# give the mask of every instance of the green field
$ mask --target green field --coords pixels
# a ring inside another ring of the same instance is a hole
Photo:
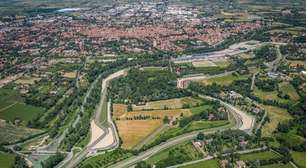
[[[259,167],[261,168],[293,168],[289,163],[287,164],[277,163],[279,164],[274,164],[262,166]]]
[[[35,107],[21,102],[17,91],[12,89],[5,89],[1,88],[0,91],[0,118],[5,120],[14,121],[16,118],[25,122],[22,124],[25,124],[30,120],[40,115],[44,112],[45,109],[40,107]]]
[[[300,168],[306,168],[306,153],[302,152],[293,152],[291,153],[294,161]]]
[[[258,160],[266,160],[279,158],[282,157],[278,154],[272,151],[266,151],[262,152],[259,152],[247,154],[244,154],[240,156],[240,159],[243,160],[253,161]]]
[[[206,129],[211,128],[219,127],[227,125],[231,124],[230,123],[230,122],[226,120],[223,120],[219,121],[194,121],[190,124],[184,129],[188,132],[198,130]]]
[[[192,159],[188,161],[200,159],[202,155],[198,152],[192,144],[191,142],[185,142],[185,143],[177,145],[160,152],[161,153],[156,154],[149,158],[146,162],[150,164],[155,164],[160,161],[164,160],[168,158],[171,152],[169,151],[175,151],[176,153],[180,153],[184,155],[187,154],[190,159]],[[184,152],[181,151],[183,150]]]
[[[23,103],[17,103],[13,105],[0,112],[0,118],[5,120],[14,121],[15,119],[19,119],[26,122],[26,123],[34,118],[35,118],[40,115],[45,111],[44,108],[31,106],[32,105],[27,105]]]
[[[244,80],[248,79],[249,75],[240,75],[236,76],[231,74],[229,75],[228,75],[220,77],[211,78],[206,80],[204,80],[201,82],[205,85],[210,85],[214,83],[222,85],[228,85],[232,83],[233,81],[238,80]]]
[[[295,101],[299,100],[300,97],[299,96],[295,89],[290,83],[286,82],[283,82],[279,84],[279,87],[280,91],[289,95],[291,100]]]
[[[192,106],[191,111],[193,115],[196,114],[198,114],[212,107],[210,106],[212,105],[201,105],[203,106],[193,107]]]
[[[15,155],[13,154],[6,153],[0,152],[0,167],[3,168],[12,168],[14,166],[15,160]]]
[[[219,168],[219,165],[217,160],[215,159],[211,160],[209,160],[205,161],[190,165],[186,166],[179,167],[182,168]]]

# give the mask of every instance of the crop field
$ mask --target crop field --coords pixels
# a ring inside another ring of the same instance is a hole
[[[270,119],[270,122],[267,123],[263,126],[262,131],[263,136],[266,137],[271,136],[274,130],[276,129],[279,122],[287,120],[292,118],[291,117],[289,113],[288,113],[286,109],[279,108],[279,107],[263,105],[264,108],[267,112]]]
[[[5,123],[4,121],[0,121],[0,143],[7,142],[8,142],[12,143],[25,138],[29,136],[37,134],[42,132],[41,130],[25,128],[21,127],[17,127],[13,125]]]
[[[115,117],[119,117],[125,114],[126,112],[127,114],[127,105],[123,104],[113,104],[113,116]]]
[[[13,154],[6,153],[0,152],[0,158],[1,168],[12,168],[14,166],[15,160],[15,155]]]
[[[222,76],[223,77],[218,77],[207,79],[201,81],[202,83],[202,84],[206,85],[210,85],[214,83],[222,85],[228,85],[232,83],[233,81],[238,80],[243,80],[248,79],[249,75],[243,75],[235,76],[231,74],[230,75]]]
[[[210,160],[204,161],[194,164],[186,166],[179,167],[182,168],[219,168],[218,160],[216,159],[212,159],[214,160]]]
[[[294,161],[300,168],[306,168],[306,158],[305,160],[306,156],[306,153],[304,152],[293,152],[291,153]]]
[[[165,100],[155,101],[148,102],[144,105],[139,106],[135,105],[133,105],[133,109],[134,111],[143,110],[150,110],[155,109],[153,110],[162,109],[166,109],[164,108],[171,109],[178,109],[182,108],[184,104],[187,104],[191,106],[197,106],[195,105],[200,104],[204,101],[203,100],[196,98],[189,97],[185,97],[183,98],[177,98]]]
[[[117,120],[116,123],[118,129],[119,135],[123,142],[122,147],[122,148],[126,149],[130,149],[132,148],[143,140],[148,136],[162,125],[162,121],[160,120]]]
[[[258,152],[254,153],[246,154],[241,155],[240,158],[242,160],[254,161],[257,160],[266,160],[278,158],[282,157],[278,154],[272,151],[265,151],[263,152]]]

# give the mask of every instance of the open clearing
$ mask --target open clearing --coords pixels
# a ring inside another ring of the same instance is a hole
[[[273,132],[277,127],[278,123],[286,120],[291,119],[291,117],[289,113],[288,113],[286,109],[283,109],[278,107],[272,106],[262,105],[267,112],[268,114],[269,119],[270,117],[270,122],[268,122],[264,125],[262,129],[262,133],[264,137],[271,136]]]
[[[190,165],[186,166],[179,167],[182,168],[219,168],[218,160],[216,159],[212,159],[214,160],[209,160],[205,161]]]
[[[288,100],[284,99],[278,97],[277,94],[278,94],[277,91],[272,91],[268,92],[260,90],[256,88],[255,90],[254,88],[254,95],[258,97],[263,100],[275,100],[281,103],[288,103],[290,102],[289,98]]]
[[[266,151],[262,152],[257,152],[248,154],[244,154],[240,156],[240,159],[243,160],[253,161],[258,160],[266,160],[279,158],[282,157],[278,154],[272,151]]]
[[[302,152],[293,152],[291,153],[294,161],[300,168],[306,168],[306,158],[305,160],[306,156],[306,153]]]
[[[288,82],[283,82],[279,84],[279,89],[284,93],[288,94],[290,97],[290,99],[295,101],[299,100],[300,97],[293,86]]]
[[[248,75],[241,75],[235,76],[232,74],[224,76],[221,77],[218,77],[206,79],[201,81],[202,83],[202,84],[206,85],[210,85],[214,83],[221,85],[228,85],[232,83],[233,81],[238,80],[244,80],[248,78],[250,76]]]
[[[35,81],[40,81],[41,79],[42,78],[30,77],[23,77],[25,78],[21,78],[15,81],[16,84],[29,84],[30,85],[35,83]]]
[[[198,61],[192,62],[192,65],[197,68],[200,67],[216,67],[217,66],[214,62],[207,60],[200,60],[202,61]]]
[[[162,121],[160,120],[117,120],[116,123],[118,129],[119,135],[123,141],[122,148],[126,149],[130,149],[132,148],[143,140],[148,136],[162,125]]]
[[[7,142],[13,143],[19,140],[23,139],[32,135],[33,135],[43,132],[40,130],[27,128],[21,127],[17,127],[11,124],[8,124],[4,121],[0,121],[0,143]]]
[[[3,168],[12,168],[14,166],[15,160],[15,155],[13,154],[6,153],[0,152],[0,163],[1,163],[0,167]]]
[[[198,104],[202,103],[203,101],[200,99],[189,97],[186,97],[182,98],[177,98],[165,100],[155,101],[148,102],[144,105],[139,105],[141,106],[135,105],[133,105],[133,109],[134,111],[145,110],[151,110],[166,109],[164,108],[171,109],[178,109],[182,108],[184,104],[188,104],[190,106],[195,106]]]
[[[289,164],[275,163],[277,164],[272,164],[264,166],[260,166],[260,168],[294,168],[290,165],[292,164],[287,163]]]
[[[63,73],[63,75],[62,76],[66,78],[70,78],[71,79],[76,78],[77,74],[77,72],[73,71],[75,72],[67,72]]]
[[[302,66],[306,67],[306,61],[304,60],[292,60],[288,61],[288,62],[291,68],[292,67]]]

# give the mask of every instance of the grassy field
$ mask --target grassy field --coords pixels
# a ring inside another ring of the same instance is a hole
[[[283,82],[279,84],[279,89],[284,93],[285,93],[289,95],[291,100],[295,101],[299,100],[300,97],[299,96],[294,87],[288,82]]]
[[[119,135],[123,143],[122,144],[122,148],[126,149],[130,149],[137,145],[138,144],[162,125],[162,120],[117,120],[116,123],[118,129]]]
[[[25,128],[23,127],[17,127],[11,124],[8,124],[3,121],[0,121],[0,143],[7,142],[8,142],[12,143],[25,138],[29,136],[37,134],[42,132],[41,130]]]
[[[41,78],[31,77],[26,77],[19,79],[14,82],[17,84],[30,84],[28,85],[33,84],[34,84],[36,80],[37,81],[41,80]]]
[[[182,168],[219,168],[218,160],[216,159],[212,159],[214,160],[209,160],[205,161],[190,165],[186,166],[179,167]]]
[[[5,89],[1,88],[0,91],[0,118],[6,120],[13,121],[16,119],[18,119],[26,122],[22,123],[25,124],[30,120],[42,114],[45,110],[45,109],[40,107],[36,107],[22,103],[19,99],[19,94],[17,90],[9,89]]]
[[[272,164],[258,167],[261,168],[294,168],[290,165],[292,164],[287,163],[289,164],[285,164],[280,163],[276,164]]]
[[[223,121],[195,121],[188,125],[188,126],[184,129],[188,132],[192,131],[205,129],[219,127],[224,126],[230,124],[230,122],[226,120],[221,120]]]
[[[190,109],[192,114],[198,114],[212,107],[210,106],[212,105],[201,105],[203,106],[193,107]]]
[[[263,152],[258,152],[254,153],[246,154],[241,155],[240,158],[242,160],[254,161],[257,160],[266,160],[278,158],[282,157],[278,154],[272,151],[265,151]]]
[[[180,152],[181,149],[185,150],[189,157],[193,159],[192,160],[200,159],[201,157],[200,153],[197,150],[192,144],[191,142],[185,142],[185,143],[173,146],[173,147],[167,149],[160,152],[155,155],[154,155],[147,160],[147,162],[151,164],[155,164],[160,161],[166,159],[169,155],[169,151],[174,150],[177,152]]]
[[[171,117],[177,117],[181,116],[182,113],[184,117],[185,116],[189,116],[191,115],[191,111],[188,109],[175,109],[171,110],[161,110],[143,111],[138,111],[128,112],[119,118],[123,119],[127,117],[131,117],[133,118],[135,116],[140,116],[140,115],[144,116],[159,117],[161,119],[162,119],[166,116]]]
[[[200,61],[192,62],[193,67],[197,67],[195,68],[202,67],[213,67],[217,66],[214,62],[207,60],[204,60]]]
[[[290,97],[290,99],[283,99],[277,96],[278,92],[276,90],[274,91],[268,92],[257,89],[254,90],[254,92],[255,96],[256,96],[263,100],[275,100],[281,103],[288,103],[292,101],[296,101],[300,98],[294,87],[289,83],[287,82],[283,82],[279,84],[279,90],[283,92],[284,94],[288,94]]]
[[[3,168],[12,168],[14,166],[15,160],[15,155],[13,154],[6,153],[0,152],[0,164],[1,162],[0,167]]]
[[[26,123],[34,118],[35,118],[40,115],[45,111],[45,109],[40,107],[36,107],[22,103],[16,103],[11,106],[8,107],[1,111],[0,112],[0,118],[6,120],[13,121],[16,119],[18,119],[24,121]]]
[[[166,109],[164,108],[173,109],[177,109],[182,108],[184,104],[187,104],[191,106],[195,106],[203,102],[203,100],[196,98],[189,97],[186,97],[182,98],[177,98],[165,100],[155,101],[148,102],[144,105],[139,106],[135,105],[133,105],[133,110],[135,111],[144,110],[161,109]]]
[[[305,160],[306,156],[306,153],[302,152],[293,152],[291,153],[294,161],[300,168],[306,168],[306,158]]]
[[[289,113],[288,113],[286,109],[279,108],[279,107],[263,105],[263,107],[267,112],[270,119],[270,122],[268,122],[263,126],[262,131],[263,136],[266,137],[271,136],[274,130],[276,129],[279,122],[287,120],[292,118]]]
[[[210,85],[214,83],[222,85],[228,85],[232,83],[233,81],[238,80],[243,80],[248,78],[250,76],[248,75],[243,75],[235,76],[231,74],[230,75],[222,76],[223,77],[218,77],[207,79],[202,81],[202,84],[206,85]]]

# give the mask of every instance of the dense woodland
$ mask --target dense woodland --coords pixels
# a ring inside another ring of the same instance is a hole
[[[150,71],[135,69],[131,69],[126,77],[115,80],[111,83],[110,92],[113,102],[130,103],[137,104],[146,102],[150,101],[167,99],[186,96],[190,94],[184,91],[176,89],[176,78],[175,74],[174,74],[169,71],[164,70]]]

